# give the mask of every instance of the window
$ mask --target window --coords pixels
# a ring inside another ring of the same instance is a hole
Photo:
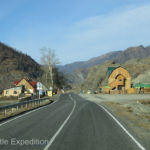
[[[14,94],[17,94],[17,91],[14,91]]]
[[[9,91],[6,91],[6,95],[10,94],[9,93]]]

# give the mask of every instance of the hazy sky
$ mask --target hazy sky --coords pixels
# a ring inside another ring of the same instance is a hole
[[[141,45],[141,44],[145,46],[150,45],[150,0],[0,0],[0,41],[26,53],[32,57],[39,62],[40,54],[40,48],[47,47],[53,49],[62,63],[63,64],[81,60],[86,60],[90,58],[104,54],[110,51],[119,50],[123,50],[128,47],[133,46]]]

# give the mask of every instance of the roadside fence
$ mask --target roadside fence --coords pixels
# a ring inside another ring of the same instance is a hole
[[[26,101],[13,104],[6,105],[4,106],[0,106],[0,120],[2,115],[4,118],[5,116],[10,115],[14,113],[16,114],[17,113],[22,112],[26,110],[32,109],[43,105],[51,101],[49,98],[43,98],[39,99],[31,100]]]

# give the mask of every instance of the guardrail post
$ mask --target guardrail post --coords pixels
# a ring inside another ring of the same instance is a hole
[[[28,106],[26,102],[26,104],[26,109]]]
[[[4,111],[4,116],[5,116],[7,112],[5,108]]]
[[[16,111],[18,111],[18,104],[16,107]]]

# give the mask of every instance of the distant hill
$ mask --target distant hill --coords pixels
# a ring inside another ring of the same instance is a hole
[[[114,61],[122,64],[131,59],[140,59],[144,58],[148,56],[150,56],[150,46],[146,47],[145,47],[141,45],[137,47],[131,47],[120,53],[115,57]]]
[[[115,65],[113,61],[106,61],[105,63],[98,65],[95,66],[90,68],[88,74],[86,78],[82,83],[80,86],[81,89],[85,91],[90,90],[97,90],[98,87],[101,86],[109,84],[107,82],[108,78],[107,77],[107,68],[110,67],[116,67],[121,66],[126,69],[128,70],[131,75],[133,84],[138,83],[150,83],[150,56],[147,57],[142,59],[131,59],[127,61],[123,64],[117,63]]]
[[[87,61],[74,62],[74,63],[63,65],[65,66],[59,66],[60,70],[65,72],[67,73],[71,73],[76,70],[78,69],[89,68],[99,64],[101,64],[108,60],[111,60],[122,64],[129,60],[134,58],[139,59],[146,58],[144,57],[150,56],[150,46],[146,47],[145,47],[141,45],[140,46],[127,48],[126,50],[122,51],[118,51],[110,52],[104,55],[93,58]]]
[[[70,74],[66,74],[67,82],[71,84],[75,84],[73,83],[78,84],[79,84],[83,82],[87,76],[88,74],[88,72],[89,70],[85,68],[86,69],[78,69],[73,72]]]
[[[71,82],[75,84],[82,83],[87,77],[91,67],[105,63],[105,61],[111,61],[113,63],[117,63],[121,65],[125,64],[126,62],[131,60],[134,59],[140,59],[140,60],[147,57],[148,56],[150,56],[150,46],[145,47],[141,45],[140,46],[127,48],[127,49],[123,51],[119,51],[111,52],[101,56],[93,58],[87,61],[81,62],[77,62],[60,67],[62,68],[60,69],[70,74],[68,76],[71,80]],[[85,68],[85,72],[84,70]]]
[[[110,60],[115,59],[115,57],[121,53],[121,51],[113,51],[115,52],[111,52],[104,55],[93,58],[87,61],[74,62],[74,63],[63,65],[65,66],[59,66],[59,68],[60,70],[65,72],[66,73],[71,73],[76,70],[78,69],[89,68],[96,65],[100,64],[106,61],[106,60]]]
[[[0,43],[0,89],[7,88],[13,85],[14,80],[17,80],[22,78],[23,77],[27,77],[31,78],[36,79],[40,76],[42,75],[41,66],[29,56],[18,51],[13,48],[10,47],[2,43]]]

